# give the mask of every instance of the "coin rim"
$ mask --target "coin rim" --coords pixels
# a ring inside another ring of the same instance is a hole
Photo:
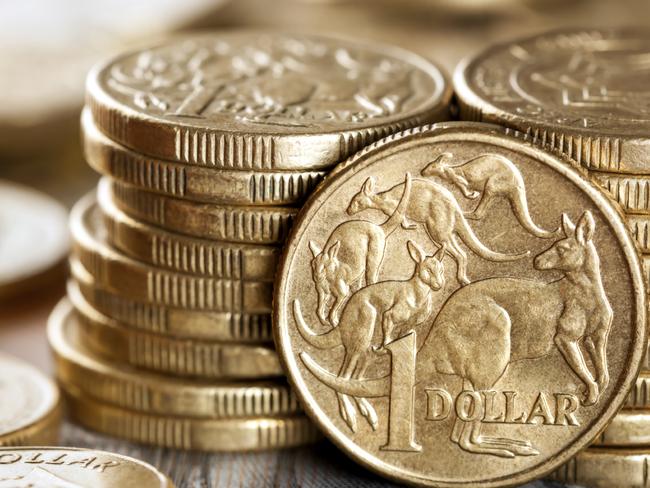
[[[575,171],[575,162],[562,154],[531,142],[527,135],[497,125],[478,122],[445,122],[410,129],[377,141],[350,158],[321,183],[302,208],[296,218],[281,257],[274,294],[273,327],[275,343],[284,369],[305,411],[327,437],[352,459],[374,472],[395,481],[440,488],[457,488],[461,486],[474,486],[484,488],[517,486],[537,478],[542,478],[593,441],[625,402],[636,380],[647,345],[646,304],[645,284],[641,271],[640,255],[624,222],[624,217],[618,206],[606,194],[579,171]],[[575,440],[542,463],[514,474],[488,480],[448,482],[429,479],[409,473],[398,475],[394,473],[395,467],[368,453],[340,431],[322,410],[301,375],[295,373],[299,370],[296,357],[292,350],[283,304],[289,266],[295,253],[295,242],[299,239],[310,220],[310,214],[326,202],[328,188],[345,181],[348,175],[357,172],[363,167],[365,159],[390,144],[420,137],[435,138],[471,131],[477,141],[505,141],[531,158],[544,160],[543,166],[550,168],[566,178],[583,191],[603,214],[617,239],[627,262],[636,301],[632,315],[637,325],[628,356],[630,360],[621,373],[621,389],[614,393],[610,402],[583,432]]]

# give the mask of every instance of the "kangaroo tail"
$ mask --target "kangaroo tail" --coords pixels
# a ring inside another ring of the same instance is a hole
[[[399,226],[407,223],[405,216],[406,210],[410,196],[412,185],[412,181],[410,173],[407,172],[405,179],[403,192],[399,202],[394,212],[381,226],[386,236],[392,234],[397,228]]]
[[[485,259],[500,262],[511,261],[525,258],[530,254],[530,250],[520,253],[508,254],[496,252],[488,248],[482,243],[480,241],[471,228],[459,209],[457,221],[456,222],[455,231],[466,245],[475,253]]]
[[[370,398],[387,396],[390,391],[390,376],[386,376],[374,379],[346,379],[333,374],[322,367],[311,358],[309,354],[303,352],[299,355],[308,370],[318,379],[324,384],[338,392],[343,394],[361,398]]]
[[[513,212],[523,228],[531,234],[537,237],[547,239],[557,237],[558,229],[554,231],[548,231],[537,226],[532,219],[529,212],[525,192],[522,188],[515,192],[515,194],[510,196],[509,200]]]
[[[330,349],[341,345],[340,334],[338,328],[333,328],[329,331],[323,334],[317,334],[309,327],[303,317],[298,299],[293,301],[293,313],[297,328],[304,340],[314,347],[321,349]]]

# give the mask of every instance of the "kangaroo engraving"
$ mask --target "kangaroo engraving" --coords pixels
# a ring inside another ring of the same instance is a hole
[[[342,378],[361,379],[365,372],[374,353],[388,343],[426,322],[432,312],[433,292],[442,288],[445,282],[444,269],[442,262],[443,253],[441,249],[433,256],[427,256],[421,248],[412,241],[407,241],[408,254],[415,263],[415,268],[411,277],[406,281],[390,280],[371,284],[359,290],[352,295],[343,308],[339,325],[324,334],[316,335],[303,319],[298,299],[293,302],[293,312],[297,327],[304,339],[313,346],[321,349],[330,348],[342,345],[345,349],[345,356],[338,375]],[[343,419],[353,432],[357,429],[355,406],[348,395],[338,393],[339,409]],[[353,401],[374,430],[377,426],[378,420],[374,408],[362,395],[355,395]],[[384,337],[377,341],[378,332]]]
[[[467,219],[480,219],[484,217],[491,203],[498,198],[503,198],[507,200],[515,216],[525,230],[536,237],[545,238],[557,237],[558,231],[548,231],[537,226],[530,215],[528,207],[524,180],[519,170],[510,160],[503,156],[496,154],[487,154],[481,155],[459,164],[450,165],[449,160],[454,156],[450,153],[443,153],[423,169],[421,174],[428,177],[436,176],[453,184],[458,187],[466,198],[473,199],[481,198],[474,210],[465,214]]]
[[[318,297],[318,315],[321,321],[336,326],[338,323],[340,310],[354,285],[371,284],[377,282],[380,266],[383,260],[387,238],[401,225],[408,227],[404,214],[412,187],[411,176],[407,173],[399,203],[386,221],[380,225],[364,220],[352,220],[344,222],[334,229],[322,250],[311,240],[309,244],[313,257],[311,262],[312,278],[316,286]]]
[[[459,238],[475,253],[485,259],[499,262],[516,260],[528,256],[529,252],[510,254],[499,253],[491,250],[481,243],[467,222],[459,205],[452,193],[442,186],[432,181],[421,179],[414,179],[410,198],[405,214],[408,221],[422,224],[433,243],[439,246],[455,260],[457,267],[457,279],[461,285],[467,285],[470,281],[467,275],[467,255],[459,242]],[[404,185],[400,184],[380,193],[376,192],[374,179],[368,178],[361,189],[352,199],[346,211],[352,216],[367,209],[378,210],[387,215],[391,215],[396,209],[399,199],[404,190]]]
[[[584,405],[594,405],[608,385],[609,378],[606,354],[607,342],[613,318],[613,311],[603,288],[598,252],[593,242],[595,225],[591,212],[585,211],[575,226],[565,213],[562,218],[563,237],[534,258],[535,269],[561,271],[564,275],[556,281],[548,282],[510,278],[492,278],[476,282],[455,291],[445,303],[434,320],[432,327],[418,354],[432,360],[418,364],[418,375],[424,377],[433,372],[461,377],[464,391],[484,391],[493,387],[504,374],[509,364],[515,361],[543,357],[556,347],[586,389]],[[450,439],[466,452],[507,457],[537,455],[536,451],[528,441],[488,437],[481,434],[482,420],[463,421],[456,417]],[[318,365],[304,352],[301,356],[306,366],[320,381],[341,393],[370,397],[387,396],[390,390],[390,377],[358,381],[339,378]],[[591,372],[586,363],[581,343],[590,357],[595,373]]]

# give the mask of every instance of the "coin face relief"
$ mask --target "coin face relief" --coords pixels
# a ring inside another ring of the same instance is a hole
[[[306,410],[332,440],[357,461],[382,474],[397,480],[433,486],[514,486],[550,472],[594,439],[623,403],[635,379],[645,347],[644,287],[638,257],[621,217],[604,194],[571,168],[567,161],[489,124],[450,123],[407,131],[374,144],[351,159],[319,188],[300,213],[283,256],[274,303],[276,341],[290,378]]]
[[[172,482],[152,466],[133,458],[107,452],[72,448],[0,448],[0,488],[133,488],[137,487],[156,488],[173,488]]]
[[[87,80],[88,101],[99,128],[112,138],[143,153],[184,162],[211,166],[256,169],[289,169],[330,166],[366,144],[398,129],[441,119],[446,113],[451,91],[439,69],[419,56],[396,48],[320,36],[288,35],[259,31],[245,31],[180,38],[151,48],[129,53],[111,60],[93,71]]]
[[[603,30],[590,29],[556,31],[492,47],[460,66],[454,78],[455,87],[467,118],[504,124],[522,131],[530,130],[533,134],[592,169],[638,173],[647,172],[646,165],[650,152],[647,141],[650,128],[650,89],[647,82],[650,71],[650,65],[647,60],[650,53],[650,36],[646,30]]]

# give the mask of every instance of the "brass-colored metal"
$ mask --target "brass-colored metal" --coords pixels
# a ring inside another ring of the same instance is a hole
[[[615,416],[601,434],[593,442],[592,446],[617,447],[644,447],[650,445],[650,410],[622,410]]]
[[[236,312],[267,313],[271,310],[272,283],[268,282],[208,277],[170,271],[148,265],[124,256],[106,244],[106,233],[95,197],[91,195],[84,198],[77,203],[71,212],[70,223],[73,240],[73,254],[91,274],[95,280],[110,290],[137,301],[153,303],[174,307],[209,310],[221,312]]]
[[[297,209],[288,207],[254,206],[230,206],[192,202],[148,192],[104,178],[99,183],[99,192],[109,192],[116,206],[125,213],[136,219],[193,237],[248,244],[267,244],[275,245],[283,243],[288,233]],[[110,189],[103,189],[106,185]]]
[[[634,387],[631,391],[623,408],[630,409],[646,409],[650,410],[650,372],[642,367],[642,370],[637,379]]]
[[[269,314],[254,314],[185,309],[135,301],[103,288],[93,278],[78,260],[73,258],[69,261],[74,282],[90,305],[99,312],[120,322],[143,331],[184,338],[245,343],[272,343],[271,318]]]
[[[591,448],[583,451],[570,460],[549,476],[550,479],[567,484],[586,486],[590,488],[637,488],[647,485],[648,479],[648,463],[650,463],[650,452],[646,449],[619,449]]]
[[[32,189],[12,182],[0,180],[0,238],[1,242],[0,263],[0,299],[6,299],[37,285],[63,262],[69,249],[69,240],[66,228],[67,213],[64,207],[51,198]]]
[[[437,487],[491,487],[518,486],[553,471],[589,444],[616,414],[634,385],[647,344],[646,295],[640,260],[621,213],[609,197],[560,154],[547,151],[511,130],[488,124],[446,123],[406,131],[369,146],[328,177],[300,211],[282,257],[274,299],[274,328],[277,348],[304,409],[328,437],[359,463],[398,481]]]
[[[451,90],[444,74],[432,63],[412,53],[393,47],[322,36],[292,35],[261,31],[239,31],[180,37],[162,44],[124,54],[97,66],[87,78],[87,101],[98,127],[111,138],[140,153],[199,166],[260,171],[313,169],[330,167],[375,140],[399,130],[447,118]]]
[[[462,63],[453,77],[463,119],[498,123],[529,134],[536,140],[564,153],[590,170],[619,173],[650,174],[650,119],[648,108],[648,66],[643,61],[650,53],[650,36],[647,29],[573,29],[548,32],[532,37],[492,46],[477,56]]]
[[[174,197],[203,202],[230,205],[299,205],[325,175],[324,171],[266,171],[222,170],[154,159],[131,150],[111,140],[100,132],[95,125],[89,109],[85,109],[82,118],[82,131],[86,161],[97,171],[121,182],[144,190]]]
[[[165,268],[184,273],[209,276],[215,278],[243,280],[273,281],[280,251],[280,247],[220,242],[211,240],[191,238],[183,234],[168,232],[158,227],[141,223],[125,214],[114,205],[107,187],[103,185],[98,192],[97,199],[101,209],[106,230],[106,239],[111,245],[133,258],[160,268]]]
[[[0,446],[32,445],[36,444],[45,445],[55,444],[58,440],[59,430],[62,416],[59,391],[57,387],[52,381],[31,365],[3,354],[0,358],[0,369],[3,373],[3,379],[0,384]]]
[[[281,376],[283,372],[272,344],[240,344],[176,338],[137,330],[102,315],[88,304],[75,286],[68,286],[68,296],[77,311],[79,341],[92,352],[108,360],[157,372],[187,377],[196,377],[216,379],[254,379]]]
[[[625,174],[616,174],[593,171],[589,174],[621,205],[626,214],[650,214],[650,177],[641,175]]]
[[[149,373],[117,362],[109,362],[94,355],[79,342],[79,324],[73,313],[70,303],[63,301],[50,317],[48,324],[48,338],[55,355],[58,382],[68,385],[101,402],[150,414],[180,416],[195,418],[235,418],[264,416],[268,417],[297,414],[301,410],[294,395],[285,380],[231,383],[181,379]]]
[[[244,419],[194,419],[172,416],[152,415],[120,408],[98,402],[70,388],[66,388],[66,398],[71,418],[88,428],[109,435],[140,443],[177,449],[226,452],[241,451],[254,451],[294,447],[312,443],[321,437],[318,431],[307,417],[300,415],[284,417],[267,418],[263,417]]]
[[[626,214],[626,221],[634,237],[639,250],[643,253],[650,253],[650,215],[642,215]]]
[[[13,483],[5,486],[20,487],[30,487],[79,488],[83,487],[104,488],[174,488],[173,482],[152,466],[134,458],[104,451],[63,447],[31,447],[17,448],[0,448],[0,484]]]

